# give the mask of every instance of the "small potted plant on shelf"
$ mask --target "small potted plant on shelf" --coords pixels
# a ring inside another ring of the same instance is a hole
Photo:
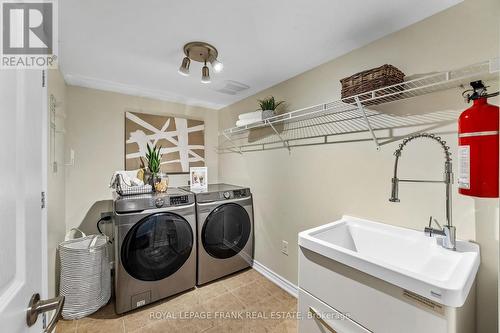
[[[157,146],[151,147],[147,143],[147,150],[146,157],[148,170],[144,173],[144,179],[145,183],[149,183],[153,187],[156,192],[166,192],[168,185],[168,176],[160,171],[161,169],[161,162],[162,156],[160,152],[161,150],[161,146]]]
[[[266,119],[275,115],[276,111],[276,110],[280,105],[284,103],[284,101],[281,101],[277,102],[274,97],[275,96],[270,96],[270,97],[260,100],[258,100],[260,108],[257,110],[262,110],[263,113],[262,116],[263,119]]]

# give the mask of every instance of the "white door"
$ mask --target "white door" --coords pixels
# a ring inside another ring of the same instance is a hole
[[[42,315],[30,328],[27,323],[27,311],[29,302],[34,294],[39,293],[43,299],[47,294],[46,267],[46,214],[42,208],[41,199],[46,183],[46,91],[42,84],[42,70],[0,70],[0,152],[1,156],[0,163],[0,326],[2,332],[16,333],[21,332],[43,332]]]

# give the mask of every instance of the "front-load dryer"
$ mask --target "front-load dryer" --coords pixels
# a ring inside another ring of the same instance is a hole
[[[169,190],[165,193],[158,193],[119,197],[114,200],[114,205],[115,273],[115,308],[117,313],[121,313],[131,310],[194,287],[196,283],[196,230],[195,199],[193,194],[175,188]]]
[[[209,184],[206,190],[196,192],[198,251],[197,285],[201,285],[251,266],[253,262],[253,235],[254,231],[253,220],[253,206],[251,192],[248,188],[225,184]]]

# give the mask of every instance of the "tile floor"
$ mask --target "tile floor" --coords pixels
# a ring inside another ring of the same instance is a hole
[[[73,321],[61,320],[57,327],[57,333],[122,333],[127,332],[140,333],[175,332],[192,333],[199,332],[214,333],[237,332],[255,332],[286,333],[297,332],[297,322],[295,318],[297,303],[295,298],[287,293],[253,269],[248,269],[212,283],[157,302],[122,315],[116,315],[114,311],[114,304],[110,303],[89,317]]]

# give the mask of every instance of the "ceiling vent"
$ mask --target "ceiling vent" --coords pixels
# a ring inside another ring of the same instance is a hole
[[[236,95],[241,92],[250,88],[251,87],[247,85],[236,81],[230,80],[225,80],[218,88],[217,86],[214,90],[220,93],[221,93],[229,95]]]

